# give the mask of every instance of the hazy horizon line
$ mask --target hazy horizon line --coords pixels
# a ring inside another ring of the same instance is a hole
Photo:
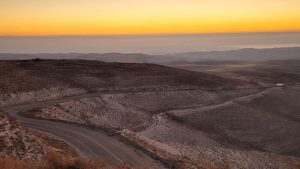
[[[300,46],[295,46],[291,47],[271,47],[257,48],[253,47],[253,48],[250,47],[246,48],[248,47],[237,49],[219,50],[214,50],[196,51],[176,52],[174,53],[156,54],[150,54],[139,52],[102,52],[104,53],[98,52],[58,52],[54,53],[48,52],[43,52],[29,53],[23,52],[25,53],[13,52],[0,52],[0,54],[29,54],[27,55],[34,54],[140,54],[152,56],[161,55],[179,54],[190,53],[215,52],[226,52],[243,50],[248,49],[258,50],[271,49],[287,49],[296,48],[300,48]]]
[[[55,35],[0,35],[0,38],[20,38],[47,37],[146,37],[165,36],[184,36],[203,35],[224,35],[243,34],[268,34],[287,33],[300,33],[300,30],[292,30],[290,31],[260,31],[254,32],[250,31],[240,32],[219,32],[193,33],[156,33],[150,34],[152,33],[146,34],[71,34],[59,35],[61,34]]]

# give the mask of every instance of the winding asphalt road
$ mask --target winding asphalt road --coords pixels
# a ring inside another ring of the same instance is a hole
[[[73,100],[90,97],[94,97],[99,96],[99,93],[90,94],[88,93],[63,98],[44,101],[22,105],[16,105],[2,108],[3,111],[7,113],[12,117],[17,119],[30,128],[35,129],[49,133],[56,136],[64,141],[68,144],[81,156],[90,159],[97,159],[97,158],[105,160],[114,164],[120,164],[125,163],[129,164],[134,167],[140,168],[144,167],[153,168],[161,168],[162,166],[156,161],[141,151],[136,149],[129,145],[123,142],[116,138],[108,136],[104,131],[90,129],[86,127],[82,127],[75,125],[59,122],[44,120],[35,119],[29,118],[19,115],[20,111],[21,112],[49,106]]]
[[[2,108],[3,111],[7,113],[12,117],[16,118],[28,127],[34,129],[40,130],[56,136],[64,141],[72,147],[80,156],[85,157],[89,159],[103,159],[115,164],[120,164],[125,163],[129,164],[134,167],[142,168],[146,167],[151,168],[162,168],[162,165],[157,161],[153,160],[150,156],[146,155],[143,151],[136,149],[129,145],[114,137],[110,137],[103,131],[99,130],[95,130],[88,128],[61,122],[52,121],[29,118],[19,115],[20,112],[41,108],[61,103],[84,98],[96,97],[108,93],[86,93],[67,97],[33,103],[21,105],[14,105]],[[248,97],[252,97],[252,95],[248,95],[222,104],[227,104],[240,99],[244,99]],[[217,105],[206,107],[207,108],[213,107]],[[271,88],[270,86],[265,88]]]

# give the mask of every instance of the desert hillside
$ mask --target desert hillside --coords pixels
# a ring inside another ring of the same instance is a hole
[[[180,90],[208,88],[234,88],[245,85],[243,81],[228,79],[210,75],[172,68],[151,64],[136,64],[110,63],[93,61],[75,60],[25,60],[23,61],[0,61],[0,68],[1,72],[0,77],[0,93],[2,97],[0,99],[0,104],[31,101],[32,99],[39,100],[77,94],[92,91],[116,92],[149,91]]]
[[[0,80],[1,92],[0,103],[4,108],[19,104],[25,104],[58,99],[54,104],[23,112],[24,116],[79,126],[83,126],[108,132],[108,136],[116,137],[138,147],[148,154],[163,161],[173,162],[175,168],[264,168],[293,169],[300,165],[299,154],[300,131],[299,116],[299,87],[297,81],[299,74],[295,73],[290,77],[284,77],[297,67],[287,67],[284,61],[276,61],[276,65],[281,65],[281,77],[273,66],[265,66],[269,69],[260,70],[260,66],[267,63],[262,61],[250,70],[248,66],[254,63],[227,62],[191,63],[184,66],[176,64],[170,65],[181,69],[151,64],[123,63],[110,63],[95,61],[71,60],[36,60],[4,61],[0,61]],[[225,69],[218,69],[218,64],[231,64]],[[198,71],[183,70],[193,68]],[[278,85],[281,81],[285,84]],[[211,71],[212,67],[217,70]]]

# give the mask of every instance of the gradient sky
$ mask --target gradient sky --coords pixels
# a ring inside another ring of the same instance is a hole
[[[0,35],[5,36],[32,35],[90,35],[99,34],[103,35],[112,34],[145,34],[202,33],[225,32],[249,32],[300,31],[300,0],[196,0],[0,0]]]

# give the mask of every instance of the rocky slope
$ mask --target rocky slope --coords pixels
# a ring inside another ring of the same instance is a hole
[[[1,144],[0,151],[0,155],[3,156],[13,156],[19,159],[40,159],[45,152],[44,148],[37,136],[32,132],[22,126],[17,122],[14,120],[10,118],[5,114],[1,112],[0,113],[0,146]]]

